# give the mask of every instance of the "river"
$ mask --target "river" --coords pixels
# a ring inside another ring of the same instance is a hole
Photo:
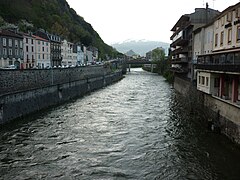
[[[107,179],[134,179],[138,180],[145,179],[162,179],[166,180],[183,179],[240,179],[240,149],[222,135],[211,132],[206,127],[206,123],[199,118],[185,111],[178,94],[173,90],[172,86],[165,81],[163,77],[138,69],[133,69],[123,80],[78,99],[44,111],[20,121],[2,127],[0,133],[0,179],[18,180],[25,179],[78,179],[82,180]]]

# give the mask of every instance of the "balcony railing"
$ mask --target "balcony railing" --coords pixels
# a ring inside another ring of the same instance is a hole
[[[188,39],[183,36],[179,38],[170,45],[170,47],[182,46],[186,45],[189,41]]]
[[[171,62],[173,64],[177,64],[188,63],[188,59],[186,58],[175,58],[177,59],[172,59]]]
[[[184,74],[188,73],[188,70],[185,68],[180,68],[172,67],[171,66],[170,71],[177,73]]]
[[[235,72],[240,73],[240,64],[234,64],[236,65],[232,64],[197,64],[196,67],[196,69],[207,70],[214,71],[229,72]]]
[[[181,47],[177,49],[176,49],[171,52],[172,55],[183,54],[187,54],[188,52],[188,48],[186,47]]]

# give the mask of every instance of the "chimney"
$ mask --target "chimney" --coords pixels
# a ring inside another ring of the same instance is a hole
[[[209,8],[208,1],[206,4],[206,9],[208,9]]]

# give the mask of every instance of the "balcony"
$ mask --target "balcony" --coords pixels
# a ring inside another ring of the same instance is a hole
[[[225,72],[229,72],[240,73],[240,64],[234,64],[236,65],[232,64],[197,64],[196,67],[196,69],[204,70]]]
[[[183,64],[188,63],[188,59],[185,57],[180,58],[172,59],[171,62],[173,64]]]
[[[185,68],[176,67],[172,67],[171,66],[170,71],[177,73],[184,74],[188,73],[188,70]]]
[[[183,46],[188,45],[186,44],[190,41],[188,39],[183,36],[179,38],[170,45],[170,47]]]
[[[171,52],[171,55],[183,54],[187,54],[188,52],[188,48],[186,47],[181,47],[177,49],[176,49]]]

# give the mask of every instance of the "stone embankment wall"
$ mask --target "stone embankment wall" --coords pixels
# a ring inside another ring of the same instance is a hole
[[[71,99],[85,95],[87,93],[103,87],[121,79],[122,77],[122,70],[112,72],[108,69],[104,68],[100,66],[101,67],[90,67],[67,69],[40,70],[34,71],[36,70],[22,71],[0,71],[1,77],[0,81],[1,85],[0,106],[0,124],[3,124],[12,120],[23,117],[31,113],[36,112],[45,108],[65,102]],[[7,83],[7,79],[9,79],[9,84]],[[51,78],[53,74],[53,82]],[[13,85],[16,83],[16,86]]]
[[[207,107],[211,107],[210,108],[214,113],[213,117],[211,117],[213,121],[214,128],[220,128],[220,131],[232,140],[238,144],[240,144],[240,108],[235,105],[234,105],[230,103],[224,101],[226,100],[218,99],[217,97],[213,97],[210,95],[204,94],[204,102]]]
[[[47,87],[53,85],[66,83],[80,80],[95,77],[103,76],[111,73],[111,70],[108,68],[103,68],[103,66],[92,66],[88,67],[65,68],[61,69],[55,69],[39,70],[41,69],[26,70],[20,71],[22,70],[1,70],[0,73],[0,95],[5,94],[22,91],[31,89]]]
[[[179,93],[183,94],[187,94],[189,90],[191,85],[189,81],[186,80],[176,76],[174,78],[174,89],[178,91]]]
[[[212,96],[199,91],[197,91],[196,87],[191,84],[192,83],[188,81],[175,76],[174,82],[174,86],[175,90],[184,95],[186,100],[187,101],[191,102],[192,101],[196,101],[193,108],[198,108],[196,104],[202,104],[207,108],[198,110],[201,111],[204,115],[208,121],[208,123],[212,124],[211,128],[213,129],[211,130],[220,130],[220,132],[224,134],[234,142],[238,144],[240,144],[240,107],[237,106],[230,103],[225,100],[215,97]],[[202,102],[197,102],[197,101],[201,101]],[[191,106],[193,106],[192,103]]]

